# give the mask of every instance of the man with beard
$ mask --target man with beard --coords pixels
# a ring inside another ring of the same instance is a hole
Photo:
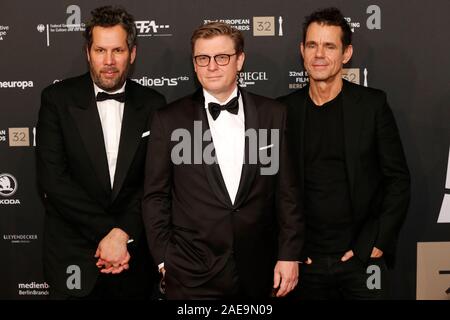
[[[46,279],[50,285],[51,298],[61,299],[80,298],[94,299],[117,298],[147,298],[151,293],[155,277],[150,271],[154,269],[146,244],[141,215],[141,201],[146,147],[149,134],[149,124],[154,111],[165,104],[165,98],[155,91],[141,86],[127,78],[130,68],[136,58],[136,29],[133,17],[122,8],[108,6],[95,9],[85,31],[87,59],[89,63],[90,73],[56,83],[43,90],[37,128],[37,172],[46,210],[44,240],[44,271]]]

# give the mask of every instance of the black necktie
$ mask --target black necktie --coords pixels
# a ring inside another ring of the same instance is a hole
[[[231,113],[237,115],[239,110],[239,105],[238,100],[239,96],[239,92],[238,91],[238,95],[231,100],[225,105],[221,105],[217,103],[212,102],[208,103],[208,109],[214,121],[215,120],[217,119],[221,112],[221,111],[226,110]]]
[[[112,99],[116,100],[122,103],[126,102],[125,101],[125,92],[118,93],[114,94],[110,94],[106,92],[98,92],[96,97],[96,101],[103,101],[107,100]]]

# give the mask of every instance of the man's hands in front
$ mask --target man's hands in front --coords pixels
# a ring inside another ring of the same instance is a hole
[[[95,256],[98,260],[96,264],[98,268],[100,268],[102,273],[108,273],[117,274],[129,268],[129,261],[131,257],[127,249],[127,244],[129,237],[124,231],[118,228],[113,228],[100,242],[96,251]]]
[[[277,261],[274,271],[274,282],[273,289],[279,288],[276,293],[276,297],[281,297],[285,296],[294,289],[298,282],[299,270],[298,262],[294,261]]]
[[[374,246],[370,257],[373,258],[379,258],[383,256],[383,251],[375,247]],[[354,256],[354,254],[352,250],[348,250],[341,259],[342,262],[344,262],[348,260]]]
[[[375,247],[374,246],[370,257],[373,258],[379,258],[383,256],[383,251]],[[351,250],[350,250],[346,252],[345,253],[341,258],[342,263],[343,262],[347,261],[353,257],[354,256],[354,252]],[[307,264],[311,264],[312,262],[312,260],[308,257],[306,261],[304,262]]]

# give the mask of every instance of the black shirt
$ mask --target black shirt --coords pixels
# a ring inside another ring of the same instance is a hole
[[[306,107],[305,136],[305,207],[307,231],[305,248],[307,253],[337,253],[349,250],[352,238],[352,220],[351,205],[345,160],[344,129],[341,93],[337,97],[321,106],[316,106],[309,96]]]

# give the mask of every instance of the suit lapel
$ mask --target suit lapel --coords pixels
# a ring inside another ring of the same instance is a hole
[[[363,123],[363,109],[358,104],[360,97],[357,93],[352,90],[351,85],[344,80],[343,91],[343,111],[344,133],[345,157],[347,172],[349,183],[351,200],[353,201],[354,185],[356,168],[359,151],[360,136]]]
[[[298,106],[295,107],[298,108],[294,114],[298,114],[298,116],[293,119],[288,119],[291,124],[287,130],[297,130],[295,133],[295,138],[298,139],[299,143],[294,143],[297,147],[297,151],[298,159],[300,166],[300,187],[303,192],[304,187],[305,155],[305,147],[304,149],[305,141],[305,127],[306,107],[309,91],[309,85],[301,92],[305,93],[300,97]]]
[[[216,161],[212,164],[206,164],[202,158],[202,165],[204,169],[208,182],[212,190],[218,199],[225,205],[229,207],[232,206],[231,202],[218,162]],[[209,125],[208,119],[206,114],[206,110],[204,104],[204,99],[202,89],[200,89],[193,95],[193,99],[195,111],[195,117],[194,121],[201,121],[202,125],[202,138],[206,130],[210,130]],[[208,144],[214,142],[202,141],[202,152]]]
[[[249,139],[245,139],[244,161],[241,174],[240,182],[234,206],[232,207],[238,207],[244,202],[253,183],[256,174],[258,169],[258,164],[250,164],[250,159],[249,158],[250,152],[255,152],[249,149],[256,146],[249,146]],[[242,95],[243,103],[244,107],[245,121],[245,130],[251,129],[258,131],[259,127],[258,114],[256,106],[250,94],[243,90],[239,89]]]
[[[145,108],[141,108],[143,102],[136,100],[133,90],[133,87],[128,79],[125,90],[126,96],[121,131],[117,161],[112,195],[112,201],[117,196],[123,184],[132,161],[133,161],[136,151],[141,141],[142,135],[147,119]]]
[[[211,189],[219,200],[226,206],[231,207],[231,200],[226,187],[222,176],[222,172],[220,170],[219,164],[216,160],[213,164],[206,164],[202,157],[202,165],[209,183]],[[206,114],[205,103],[205,99],[201,88],[195,92],[193,96],[194,110],[194,121],[201,121],[202,125],[202,137],[209,128],[208,118]],[[202,139],[202,154],[209,143],[215,143],[213,141],[209,142]],[[215,148],[214,151],[215,154]]]
[[[74,105],[69,107],[69,110],[77,126],[84,145],[101,185],[107,193],[111,192],[109,171],[104,142],[104,138],[100,119],[95,101],[93,84],[89,74],[86,74],[82,82],[76,97],[73,97],[73,100],[78,102]]]

